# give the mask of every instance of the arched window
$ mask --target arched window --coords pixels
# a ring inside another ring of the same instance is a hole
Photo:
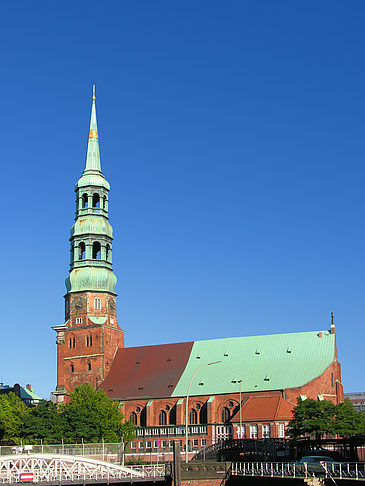
[[[137,414],[134,412],[133,411],[130,415],[130,420],[132,424],[137,425]]]
[[[106,196],[104,196],[103,199],[103,207],[105,210],[106,206]]]
[[[94,300],[94,309],[96,310],[100,310],[101,308],[101,299],[99,297],[95,297]]]
[[[166,425],[167,423],[167,415],[165,411],[163,410],[161,410],[159,414],[159,425]]]
[[[200,411],[200,424],[207,424],[207,404],[205,403],[202,407]]]
[[[88,196],[86,193],[82,195],[82,208],[88,208]]]
[[[195,409],[191,409],[189,413],[189,424],[197,424],[198,422],[198,413]]]
[[[86,337],[86,345],[87,347],[91,347],[92,345],[92,336],[90,332]]]
[[[94,193],[93,196],[93,201],[92,203],[94,208],[99,208],[100,206],[100,197],[98,193]]]
[[[85,244],[84,242],[80,242],[78,246],[79,251],[78,252],[78,259],[80,260],[84,260],[85,258]]]
[[[147,424],[146,411],[146,407],[144,407],[141,412],[140,415],[140,425],[142,426],[146,426]]]
[[[71,335],[69,341],[69,347],[71,348],[75,348],[75,336],[73,335]]]
[[[91,371],[91,364],[89,361],[87,367],[88,367],[88,371]]]
[[[71,362],[70,367],[70,372],[73,373],[74,373],[74,366]]]
[[[100,259],[101,257],[101,246],[100,242],[97,242],[97,241],[93,243],[93,254],[92,258],[95,259]]]
[[[230,417],[230,412],[228,408],[226,407],[225,406],[222,410],[222,423],[225,423],[229,421]]]
[[[173,407],[170,412],[169,415],[169,424],[174,425],[176,425],[176,407]]]
[[[106,246],[106,260],[109,261],[110,253],[110,246],[108,243]]]

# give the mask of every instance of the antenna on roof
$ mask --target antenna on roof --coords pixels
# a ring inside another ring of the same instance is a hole
[[[330,330],[331,334],[334,334],[335,332],[334,315],[334,314],[335,313],[331,312],[331,328]]]

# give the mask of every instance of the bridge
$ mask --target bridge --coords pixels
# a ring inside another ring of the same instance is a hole
[[[167,469],[164,464],[160,465],[148,465],[128,467],[85,457],[53,454],[20,454],[22,455],[0,456],[0,484],[11,485],[18,483],[30,482],[34,484],[51,486],[69,483],[76,484],[113,483],[155,482],[159,481],[164,482],[167,474]]]

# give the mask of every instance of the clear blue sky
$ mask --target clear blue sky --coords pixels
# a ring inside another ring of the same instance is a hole
[[[69,259],[69,233],[74,217],[74,184],[83,170],[89,121],[92,83],[97,85],[97,108],[103,172],[111,184],[110,215],[115,234],[114,267],[118,280],[118,317],[128,346],[235,336],[328,329],[332,310],[335,314],[337,339],[345,391],[365,391],[364,360],[364,254],[365,102],[364,29],[365,3],[361,1],[220,1],[120,0],[116,1],[2,2],[0,9],[0,56],[2,204],[1,329],[0,382],[30,384],[45,398],[56,385],[56,335],[50,326],[63,323],[64,296]]]

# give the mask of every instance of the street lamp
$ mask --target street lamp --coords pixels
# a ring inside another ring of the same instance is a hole
[[[185,458],[186,464],[188,461],[188,428],[189,424],[188,415],[188,402],[190,390],[192,383],[193,380],[195,376],[198,372],[200,370],[204,367],[216,364],[222,362],[220,361],[216,361],[214,362],[206,363],[202,365],[196,370],[192,376],[190,381],[189,384],[186,397],[186,412],[185,425],[186,429],[185,434]]]
[[[241,379],[239,380],[234,380],[231,382],[235,383],[239,383],[239,402],[240,400],[239,409],[239,423],[240,437],[242,440],[242,422],[241,405],[242,401],[241,396],[241,384],[243,380]]]

